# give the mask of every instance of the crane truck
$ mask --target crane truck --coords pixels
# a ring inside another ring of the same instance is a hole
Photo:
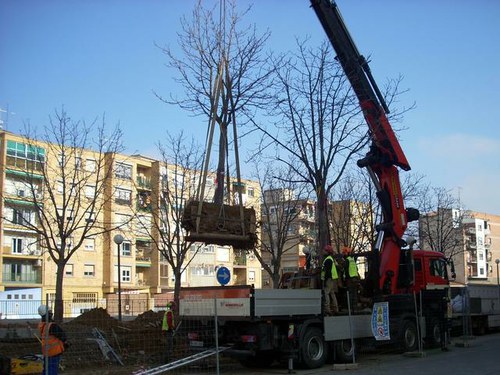
[[[357,346],[366,340],[382,339],[386,342],[397,342],[404,351],[415,351],[419,344],[419,333],[429,342],[440,343],[447,312],[446,300],[449,292],[449,266],[442,253],[415,249],[402,238],[409,222],[418,219],[418,210],[404,207],[398,168],[406,171],[411,169],[387,117],[389,111],[370,71],[367,61],[358,51],[343,21],[336,4],[328,0],[311,0],[311,5],[320,21],[336,53],[337,58],[355,93],[369,129],[371,145],[367,155],[356,163],[367,170],[376,189],[382,212],[382,222],[376,226],[377,236],[372,250],[365,255],[368,266],[363,283],[364,296],[370,303],[371,309],[326,317],[322,312],[322,294],[319,288],[257,289],[250,285],[212,287],[182,288],[179,297],[179,315],[190,329],[187,336],[193,346],[206,347],[214,344],[214,329],[218,344],[228,346],[226,353],[240,358],[241,362],[250,366],[266,366],[281,356],[292,357],[305,368],[319,368],[331,357],[340,362],[352,360]]]

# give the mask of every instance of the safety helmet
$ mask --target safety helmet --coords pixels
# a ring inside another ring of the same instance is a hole
[[[331,245],[325,245],[324,250],[327,253],[333,253],[333,249]]]
[[[342,253],[345,255],[349,255],[351,252],[351,248],[347,246],[344,246],[342,249]]]
[[[45,316],[47,313],[52,314],[52,312],[48,307],[47,305],[40,305],[38,308],[38,312],[40,316]]]

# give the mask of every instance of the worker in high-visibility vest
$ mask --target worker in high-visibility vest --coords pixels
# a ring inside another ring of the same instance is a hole
[[[352,249],[346,246],[342,248],[342,252],[344,257],[344,271],[345,285],[349,294],[349,299],[350,307],[353,311],[358,308],[358,295],[359,291],[360,279],[355,258],[352,255]]]
[[[38,309],[39,314],[41,317],[41,321],[38,325],[38,327],[41,339],[42,349],[42,353],[44,357],[43,375],[57,375],[61,356],[68,346],[67,338],[65,333],[61,327],[53,321],[53,315],[51,310],[45,305],[41,305]]]
[[[173,347],[173,337],[175,330],[175,319],[174,314],[175,302],[171,301],[167,303],[167,307],[163,317],[162,328],[162,333],[166,338],[166,344],[165,363],[169,363],[171,359]]]
[[[322,268],[321,273],[321,279],[323,283],[324,299],[324,315],[331,315],[339,312],[339,308],[336,294],[338,291],[339,283],[338,285],[339,277],[336,263],[333,257],[333,249],[331,245],[326,245],[324,249],[326,255],[323,260]]]

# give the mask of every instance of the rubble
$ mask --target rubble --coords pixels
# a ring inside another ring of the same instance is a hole
[[[160,363],[164,346],[161,330],[161,323],[163,316],[163,312],[148,311],[138,316],[133,320],[121,322],[109,315],[105,309],[97,308],[86,312],[75,318],[61,324],[61,326],[68,336],[69,346],[63,356],[63,362],[67,371],[87,369],[91,373],[92,369],[99,369],[97,373],[112,373],[112,369],[121,366],[111,358],[106,359],[94,333],[96,328],[101,332],[106,341],[120,357],[126,367],[154,363]],[[11,358],[17,358],[24,355],[37,354],[41,352],[40,343],[36,337],[38,321],[27,322],[33,332],[31,336],[22,340],[0,339],[0,352],[4,355]],[[5,323],[1,322],[0,327],[9,328],[10,331],[17,329],[25,331],[27,327],[27,323]]]

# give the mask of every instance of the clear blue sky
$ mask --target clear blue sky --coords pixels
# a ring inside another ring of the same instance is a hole
[[[33,125],[45,124],[49,115],[63,104],[73,118],[91,120],[105,112],[109,124],[121,123],[128,153],[156,154],[156,144],[168,130],[174,132],[183,128],[189,133],[200,133],[200,125],[205,132],[205,120],[191,117],[176,108],[165,105],[153,96],[153,90],[165,95],[178,89],[172,79],[173,72],[164,67],[165,58],[153,43],[175,45],[180,16],[190,14],[195,0],[0,0],[0,108],[9,110],[7,129],[17,133],[28,119]],[[405,78],[403,85],[411,91],[402,99],[408,104],[415,101],[418,107],[405,117],[404,125],[410,129],[401,134],[401,142],[413,170],[426,175],[433,185],[454,189],[468,209],[500,215],[500,75],[498,65],[500,56],[500,0],[425,0],[413,1],[391,0],[337,0],[344,19],[361,53],[372,58],[371,68],[378,83],[382,86],[385,80],[402,74]],[[256,23],[260,30],[268,28],[272,33],[270,48],[281,51],[294,48],[294,37],[307,35],[319,43],[325,35],[307,0],[256,0],[247,21]],[[239,0],[239,4],[246,7],[251,1]]]

